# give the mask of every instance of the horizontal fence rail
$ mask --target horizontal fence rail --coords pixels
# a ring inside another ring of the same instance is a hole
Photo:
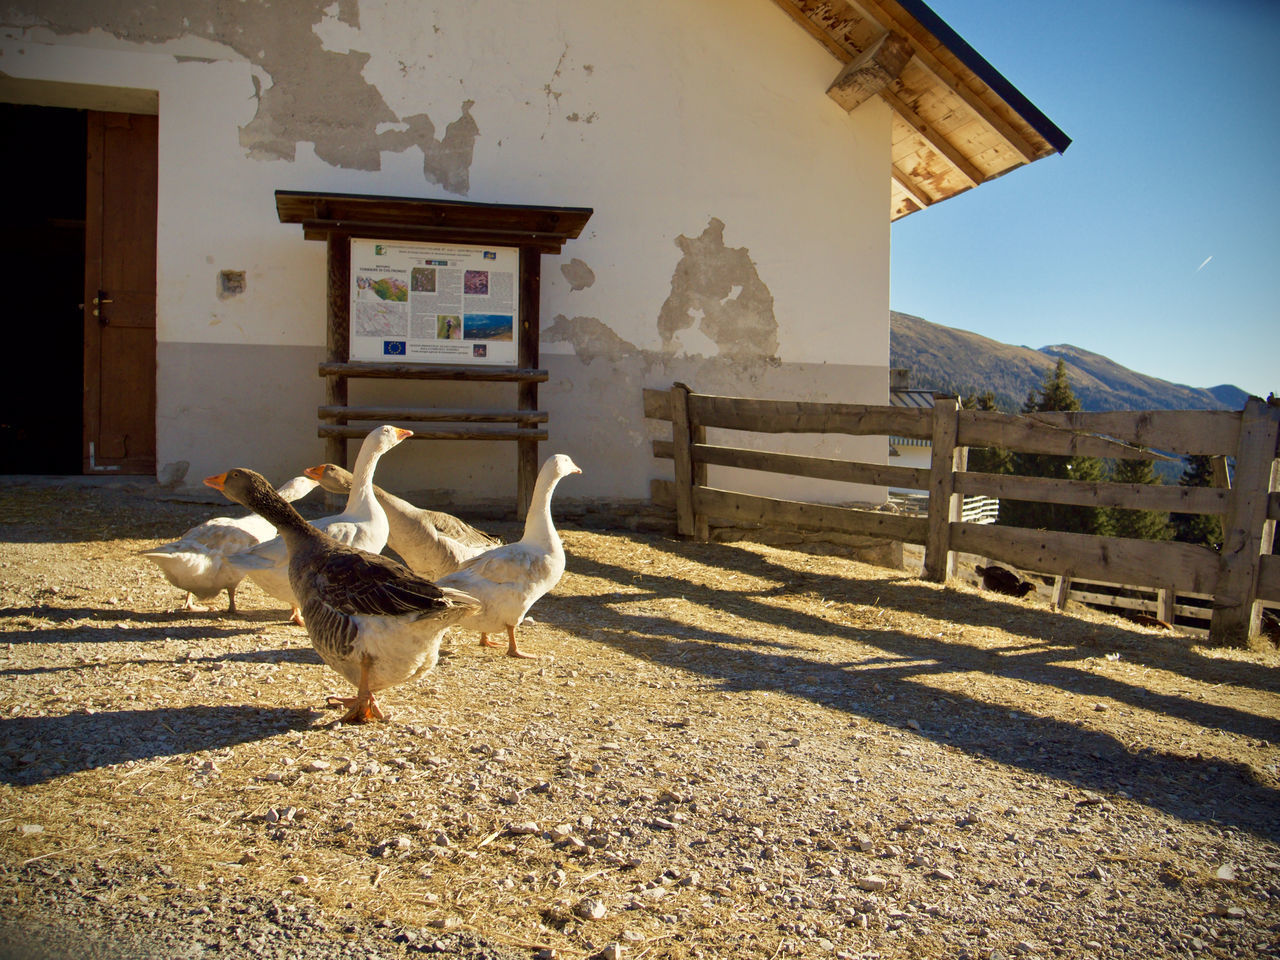
[[[1240,644],[1259,631],[1262,601],[1280,602],[1280,558],[1271,554],[1280,503],[1280,403],[1251,398],[1242,411],[1065,412],[1017,415],[959,409],[955,398],[938,398],[933,409],[742,398],[696,394],[681,383],[668,390],[644,390],[645,416],[671,422],[671,440],[654,440],[653,456],[673,460],[674,481],[655,481],[655,498],[674,503],[681,535],[708,537],[710,520],[761,523],[893,539],[925,546],[925,577],[943,581],[954,575],[956,552],[966,552],[1056,578],[1055,602],[1091,593],[1071,586],[1073,580],[1136,585],[1155,594],[1154,611],[1172,617],[1178,611],[1177,594],[1209,597],[1208,606],[1194,608],[1210,618],[1210,636],[1215,642]],[[998,447],[1022,453],[1163,461],[1190,454],[1236,459],[1234,483],[1213,488],[1065,480],[972,472],[965,470],[969,446]],[[991,524],[993,505],[1000,499],[1214,516],[1221,519],[1225,543],[1221,552],[1199,545],[1026,529]],[[708,467],[727,467],[812,479],[923,490],[928,494],[928,515],[916,516],[750,495],[708,485]],[[931,467],[911,468],[772,452],[707,441],[708,429],[760,434],[806,433],[915,438],[931,441]]]

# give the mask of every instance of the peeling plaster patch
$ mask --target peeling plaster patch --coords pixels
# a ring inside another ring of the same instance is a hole
[[[778,324],[774,314],[772,294],[760,278],[746,248],[727,248],[723,241],[724,223],[713,217],[701,235],[692,239],[681,234],[674,242],[684,253],[673,274],[670,294],[660,310],[657,324],[665,353],[674,354],[680,345],[676,337],[681,330],[692,329],[701,332],[718,348],[720,355],[737,360],[773,358],[778,350]]]
[[[580,259],[574,258],[569,263],[560,265],[560,271],[570,285],[571,291],[578,291],[592,286],[595,281],[595,274],[586,263]]]
[[[453,193],[465,195],[469,190],[469,171],[474,153],[474,144],[480,130],[469,112],[475,101],[467,100],[462,105],[462,115],[446,127],[444,137],[438,142],[435,138],[435,126],[425,113],[404,118],[409,128],[403,132],[389,131],[378,138],[380,147],[391,152],[401,152],[409,146],[419,146],[424,156],[424,176]]]
[[[608,326],[596,318],[579,316],[573,318],[557,315],[552,325],[541,332],[541,340],[548,342],[571,342],[577,356],[586,364],[597,358],[601,358],[616,364],[624,358],[638,356],[642,352],[633,344],[621,338]]]
[[[298,143],[313,143],[316,157],[333,166],[369,171],[379,171],[382,151],[397,152],[418,145],[425,155],[424,176],[452,192],[465,194],[469,188],[469,169],[478,128],[470,115],[471,101],[464,103],[461,117],[448,125],[443,141],[435,141],[435,125],[424,115],[399,118],[386,103],[378,89],[365,80],[362,73],[371,55],[349,48],[359,37],[359,0],[293,0],[284,4],[263,0],[245,0],[229,5],[222,0],[155,0],[145,5],[132,0],[10,0],[4,15],[5,23],[43,26],[58,35],[87,34],[99,29],[121,40],[141,44],[161,44],[180,38],[201,37],[229,48],[252,65],[256,115],[240,132],[240,142],[250,158],[294,161]],[[387,129],[384,124],[407,124],[406,130]]]
[[[359,42],[360,32],[358,26],[342,21],[337,3],[325,8],[323,17],[312,25],[312,30],[321,41],[324,49],[331,52],[344,53],[351,51],[353,44]]]
[[[219,272],[217,290],[217,295],[220,300],[226,300],[244,293],[246,289],[247,284],[245,271],[224,270]]]

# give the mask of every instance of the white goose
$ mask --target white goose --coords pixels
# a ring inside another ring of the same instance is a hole
[[[311,524],[341,543],[376,554],[386,546],[388,533],[387,517],[371,491],[374,470],[381,455],[412,435],[412,431],[384,424],[369,433],[362,443],[355,465],[355,478],[343,513],[314,520]],[[288,568],[288,553],[284,540],[278,536],[227,559],[230,565],[240,570],[271,596],[290,605],[292,621],[304,626],[302,612],[290,582]]]
[[[473,557],[501,545],[501,541],[445,512],[420,508],[374,485],[374,494],[386,513],[389,527],[387,546],[398,554],[410,568],[420,575],[432,580],[453,572]],[[328,493],[348,494],[352,486],[352,474],[335,464],[327,463],[316,467],[310,467],[304,472]]]
[[[236,613],[234,598],[236,590],[245,573],[227,563],[227,558],[277,535],[275,528],[257,513],[239,517],[215,517],[187,530],[179,539],[141,552],[141,556],[155,562],[170,584],[188,592],[182,610],[198,610],[195,599],[208,600],[225,590],[228,596],[228,613]],[[277,493],[290,503],[303,497],[317,487],[316,480],[306,476],[298,476],[279,487]]]
[[[536,481],[522,539],[518,542],[496,547],[464,563],[460,569],[437,580],[437,585],[459,590],[478,599],[483,607],[465,626],[481,633],[480,645],[496,647],[502,644],[489,641],[487,634],[505,629],[508,636],[507,656],[526,658],[534,656],[519,650],[514,631],[531,606],[558,583],[565,569],[565,557],[561,540],[552,522],[550,503],[556,485],[563,477],[582,472],[567,455],[557,454],[545,461]]]
[[[250,470],[239,468],[205,479],[205,483],[268,518],[277,527],[287,547],[289,580],[304,611],[309,638],[325,663],[348,679],[357,688],[356,697],[329,697],[329,703],[348,707],[340,722],[359,723],[386,719],[375,699],[376,692],[420,676],[436,665],[441,640],[448,627],[471,614],[479,605],[475,599],[457,591],[439,587],[395,561],[343,545],[310,525],[272,490],[264,478]]]

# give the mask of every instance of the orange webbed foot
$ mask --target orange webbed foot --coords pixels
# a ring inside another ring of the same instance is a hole
[[[360,724],[386,720],[386,715],[375,701],[374,697],[370,695],[345,698],[336,696],[329,697],[327,703],[331,706],[341,706],[347,708],[347,712],[339,719],[338,723]]]
[[[524,652],[519,649],[516,641],[514,628],[509,627],[508,632],[509,640],[507,652],[508,657],[524,659],[536,659],[537,655]],[[495,646],[500,644],[494,644]]]

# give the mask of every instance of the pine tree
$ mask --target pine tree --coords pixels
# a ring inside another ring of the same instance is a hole
[[[1147,540],[1169,540],[1173,534],[1169,514],[1151,511],[1110,508],[1107,513],[1110,534],[1119,537]],[[1161,482],[1149,460],[1123,459],[1116,462],[1111,478],[1112,482],[1121,483],[1156,485]]]
[[[1206,545],[1220,550],[1222,538],[1221,522],[1217,516],[1211,515],[1174,513],[1171,517],[1174,539],[1183,542]],[[1188,457],[1186,466],[1179,480],[1179,485],[1187,487],[1213,487],[1213,467],[1211,457],[1204,455],[1193,455]]]
[[[974,448],[969,449],[967,464],[967,471],[997,474],[1006,474],[1011,472],[1011,453],[1003,448]],[[989,390],[981,394],[971,394],[965,397],[961,404],[963,410],[998,411],[997,403],[994,393]]]
[[[998,523],[1005,525],[1091,534],[1105,534],[1109,528],[1105,511],[1098,507],[1067,505],[1002,499]],[[1013,453],[1011,457],[1011,471],[1016,475],[1085,481],[1101,481],[1104,475],[1102,462],[1095,458]],[[1059,357],[1054,371],[1047,376],[1039,392],[1031,391],[1022,410],[1024,414],[1054,411],[1079,411],[1081,407],[1069,384],[1063,359]]]

